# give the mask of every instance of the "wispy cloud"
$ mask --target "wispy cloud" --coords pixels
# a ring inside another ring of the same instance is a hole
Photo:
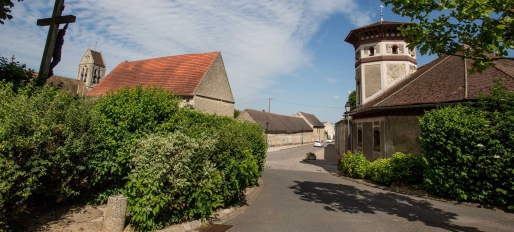
[[[336,100],[341,98],[339,96],[336,96],[332,97]]]
[[[68,0],[63,15],[72,14],[77,16],[77,22],[70,25],[65,38],[62,61],[55,69],[55,74],[75,78],[79,62],[88,47],[101,51],[106,61],[108,72],[123,60],[134,60],[188,53],[199,53],[215,51],[221,51],[236,101],[245,101],[253,99],[262,90],[271,86],[279,76],[289,74],[312,62],[312,55],[305,46],[323,21],[335,14],[342,14],[355,26],[361,26],[371,22],[371,12],[361,11],[354,0],[260,1],[198,1],[186,0],[180,1],[158,0],[146,1],[134,0],[112,1],[88,0]],[[3,57],[15,54],[18,59],[34,68],[38,68],[46,38],[48,27],[39,27],[35,25],[37,18],[50,17],[53,1],[18,2],[13,9],[14,19],[1,26],[0,40],[4,41],[0,45],[0,53]],[[334,83],[335,79],[329,78],[329,83]]]
[[[331,84],[336,83],[339,81],[337,79],[333,78],[327,78],[327,82],[329,83],[333,83]]]

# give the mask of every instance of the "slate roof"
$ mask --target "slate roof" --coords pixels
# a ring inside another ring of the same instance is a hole
[[[250,115],[262,128],[266,129],[266,123],[269,123],[268,128],[268,133],[290,133],[311,132],[314,130],[301,118],[276,114],[250,109],[245,109]]]
[[[130,62],[122,62],[94,87],[88,94],[88,96],[94,96],[104,94],[110,91],[125,87],[133,87],[141,84],[144,86],[158,86],[172,91],[179,96],[193,96],[203,78],[220,52],[210,52],[212,53],[178,55]]]
[[[477,99],[479,93],[489,94],[490,87],[494,84],[494,80],[500,77],[503,78],[503,84],[510,90],[514,90],[514,59],[510,58],[501,59],[494,61],[495,66],[489,68],[481,73],[468,74],[468,98],[465,98],[465,83],[464,62],[461,57],[452,55],[443,55],[433,61],[421,67],[415,72],[388,89],[377,97],[363,105],[351,110],[350,115],[357,115],[360,113],[395,107],[409,107],[447,103],[452,103]],[[472,59],[466,59],[467,68],[471,70]]]
[[[90,50],[92,55],[92,57],[94,61],[94,65],[101,66],[101,67],[105,67],[105,63],[104,62],[103,57],[100,52],[94,51],[95,50]]]
[[[307,113],[303,112],[298,112],[300,113],[312,124],[314,128],[324,128],[324,124],[320,122],[317,118],[317,117],[312,114]]]

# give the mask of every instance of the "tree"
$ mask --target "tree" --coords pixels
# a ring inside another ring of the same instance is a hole
[[[34,78],[33,74],[35,70],[27,69],[25,64],[21,64],[18,62],[9,62],[7,58],[3,57],[0,57],[0,81],[13,82],[15,87],[21,84],[31,82]]]
[[[240,115],[241,111],[236,109],[234,109],[234,118],[236,118]]]
[[[412,49],[417,46],[421,54],[449,54],[474,59],[473,71],[482,71],[490,66],[495,59],[503,59],[499,57],[508,55],[507,49],[514,49],[514,0],[399,0],[380,0],[387,5],[391,4],[394,13],[409,17],[415,24],[400,29]]]
[[[356,92],[355,90],[351,92],[348,97],[348,101],[350,104],[351,109],[355,108],[356,106]]]
[[[14,7],[14,5],[12,2],[12,0],[0,0],[0,23],[4,25],[4,21],[3,20],[7,19],[11,20],[13,18],[11,14],[9,13],[11,12],[10,8]],[[22,1],[24,0],[18,0],[18,2]]]

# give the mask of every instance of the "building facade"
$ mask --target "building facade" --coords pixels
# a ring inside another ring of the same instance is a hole
[[[246,109],[235,119],[239,121],[247,121],[257,123],[262,129],[267,138],[268,144],[271,147],[276,146],[300,144],[309,144],[318,138],[314,137],[313,130],[304,120],[300,118],[276,114],[260,111],[250,109]]]
[[[397,29],[409,23],[380,22],[351,31],[345,41],[353,45],[356,52],[355,58],[357,98],[357,106],[349,112],[351,119],[350,129],[351,141],[351,151],[356,152],[362,152],[370,160],[381,158],[390,157],[396,152],[401,152],[422,155],[422,150],[420,140],[421,129],[418,121],[426,111],[445,106],[468,102],[477,100],[479,93],[488,94],[496,78],[503,78],[503,84],[510,90],[514,90],[514,59],[499,59],[494,61],[494,65],[481,73],[470,74],[469,70],[473,60],[451,55],[443,55],[422,67],[416,68],[415,51],[407,50],[406,45]],[[342,133],[345,137],[349,136],[343,122],[338,122],[336,129],[336,144],[340,144],[338,151],[342,154],[346,148],[344,140],[337,134]]]
[[[83,57],[79,63],[79,66],[77,74],[76,79],[84,82],[86,87],[90,90],[94,87],[105,77],[106,71],[106,64],[102,54],[103,53],[92,50],[89,47]]]
[[[324,125],[317,118],[317,117],[312,114],[307,113],[303,112],[298,112],[298,113],[294,115],[294,117],[303,119],[309,126],[312,130],[312,135],[310,136],[311,140],[308,142],[313,142],[317,140],[323,140],[325,136]]]
[[[96,96],[125,87],[134,87],[138,85],[149,86],[157,86],[171,91],[177,96],[181,98],[180,106],[184,106],[189,105],[196,110],[206,113],[233,117],[235,103],[222,57],[220,52],[212,52],[210,53],[178,55],[137,61],[125,62],[121,63],[89,92],[87,96]]]

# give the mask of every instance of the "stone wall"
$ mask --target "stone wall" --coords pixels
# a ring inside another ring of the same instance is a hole
[[[313,137],[311,132],[304,132],[302,136],[302,134],[303,133],[283,134],[271,134],[271,133],[267,135],[268,139],[268,146],[272,147],[275,146],[289,145],[302,144],[302,138],[303,136],[303,144],[313,144],[313,141],[316,140],[317,138],[313,140]]]
[[[386,126],[385,130],[387,131],[386,150],[385,155],[389,157],[396,152],[410,153],[412,154],[421,155],[422,153],[421,144],[419,138],[421,133],[421,129],[419,123],[419,116],[390,116],[386,118]]]
[[[406,64],[391,63],[387,63],[386,65],[387,71],[387,83],[388,85],[392,83],[401,78],[405,77],[407,73]]]
[[[234,103],[228,102],[226,102],[222,100],[217,100],[204,97],[200,96],[196,96],[193,98],[194,104],[194,109],[206,113],[211,114],[215,114],[225,116],[233,117],[234,113]]]
[[[230,102],[234,102],[234,100],[228,78],[221,55],[220,53],[213,62],[207,73],[205,75],[202,81],[196,90],[195,95],[200,95],[206,97],[223,100]]]
[[[350,142],[348,139],[348,123],[347,121],[343,119],[335,124],[335,146],[337,151],[340,157],[341,156],[342,157],[344,153],[345,153],[349,150],[348,147],[348,143]]]

